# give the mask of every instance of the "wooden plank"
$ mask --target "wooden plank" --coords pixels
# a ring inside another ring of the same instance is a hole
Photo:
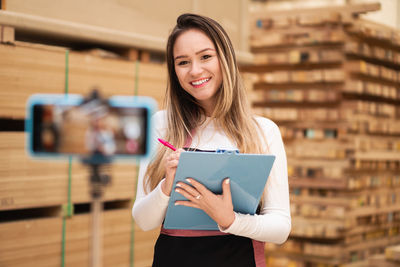
[[[369,20],[360,18],[352,23],[346,30],[350,33],[360,36],[362,38],[366,41],[374,41],[378,44],[391,47],[398,50],[400,45],[399,32],[398,30],[384,24]]]
[[[296,121],[301,120],[309,122],[325,122],[329,121],[333,122],[337,122],[339,118],[339,112],[337,109],[317,108],[301,108],[303,109],[295,108],[286,108],[276,107],[272,108],[260,107],[258,111],[260,115],[265,116],[270,119],[278,121],[279,123],[288,122],[292,122]]]
[[[258,53],[272,50],[276,50],[278,48],[292,48],[300,46],[304,47],[325,46],[334,46],[342,45],[345,40],[345,35],[342,29],[337,27],[335,28],[332,27],[328,28],[313,29],[311,32],[309,29],[299,29],[287,31],[279,32],[272,32],[267,34],[259,33],[253,33],[250,38],[250,42],[251,50]]]
[[[149,52],[147,51],[141,51],[140,56],[140,58],[141,62],[145,63],[149,63],[150,61],[150,56],[151,56]]]
[[[289,267],[287,266],[294,267],[303,267],[307,266],[301,261],[298,261],[286,258],[287,257],[270,257],[268,256],[268,252],[266,252],[266,266],[283,267]]]
[[[286,257],[292,260],[297,261],[301,261],[305,263],[306,265],[304,266],[310,266],[308,265],[313,264],[319,266],[330,266],[328,267],[341,265],[341,264],[346,261],[343,260],[344,256],[343,257],[337,256],[339,257],[326,257],[315,255],[310,255],[302,253],[290,252],[282,251],[276,250],[278,251],[268,251],[268,256],[279,257]]]
[[[358,261],[351,263],[346,263],[340,266],[343,267],[369,267],[368,263],[365,259],[364,261]],[[372,266],[370,267],[376,267],[374,266],[376,265]]]
[[[311,204],[315,204],[316,206],[321,205],[337,206],[343,208],[349,208],[351,203],[350,204],[348,199],[343,197],[342,198],[336,197],[329,198],[327,197],[307,196],[301,196],[291,195],[290,199],[292,203],[298,203],[305,204],[307,203]]]
[[[145,63],[140,63],[139,68],[139,90],[138,95],[143,96],[149,96],[153,98],[157,101],[159,110],[165,107],[163,106],[166,93],[167,83],[167,68],[165,64]]]
[[[0,237],[2,241],[0,244],[0,265],[17,267],[21,266],[55,266],[60,264],[61,260],[62,218],[45,218],[4,223],[0,223]],[[108,210],[103,213],[104,222],[103,225],[103,259],[104,266],[128,266],[130,254],[131,210],[129,209]],[[74,216],[66,221],[66,249],[65,260],[66,266],[89,266],[89,243],[90,231],[89,226],[90,218],[90,214],[82,214]],[[153,231],[143,232],[135,227],[134,256],[134,266],[150,266],[152,261],[154,243],[159,233],[158,229]]]
[[[374,255],[368,258],[367,263],[368,261],[368,265],[365,266],[370,267],[377,267],[375,266],[384,267],[397,267],[399,266],[398,263],[394,262],[387,261],[384,254],[377,254],[379,255]]]
[[[354,159],[362,160],[389,161],[400,161],[399,154],[397,151],[371,151],[365,152],[359,151],[361,152],[357,152],[354,156]]]
[[[336,6],[332,6],[316,8],[301,9],[279,10],[270,10],[266,9],[261,11],[251,12],[252,13],[251,17],[259,19],[266,18],[271,18],[284,16],[288,16],[302,14],[307,14],[314,15],[318,14],[318,16],[322,17],[328,14],[336,13],[360,14],[369,12],[379,10],[381,7],[380,3],[368,3],[366,4],[359,4]]]
[[[360,207],[359,208],[353,210],[347,214],[349,218],[354,217],[362,217],[376,215],[381,215],[379,214],[386,215],[394,212],[398,212],[399,211],[399,207],[398,204],[396,205],[389,205],[382,207],[364,207],[366,208]]]
[[[301,217],[295,215],[292,219],[293,222],[296,222],[292,225],[291,236],[294,237],[307,238],[311,238],[315,239],[317,238],[330,239],[334,239],[343,238],[345,234],[344,230],[348,228],[345,221],[336,219],[324,218],[323,220],[321,217],[309,218]]]
[[[398,262],[399,265],[400,261],[400,245],[396,245],[398,246],[391,246],[386,248],[385,251],[385,255],[386,259],[387,259]]]
[[[129,49],[125,52],[125,56],[131,61],[135,61],[139,59],[139,51],[136,49],[131,48]]]
[[[15,29],[12,27],[6,26],[2,26],[1,33],[2,37],[1,35],[0,41],[1,43],[12,44],[15,42]]]
[[[347,182],[343,180],[332,179],[326,178],[319,179],[311,178],[298,178],[296,179],[291,179],[290,182],[291,187],[298,188],[298,187],[311,188],[321,188],[338,189],[342,190],[348,188]]]
[[[383,236],[382,238],[379,238],[371,240],[361,242],[357,244],[346,246],[345,250],[348,251],[363,251],[374,248],[384,248],[391,245],[396,244],[400,241],[400,236],[396,235],[398,236],[391,237],[387,237]]]
[[[107,45],[111,45],[119,47],[134,47],[159,51],[165,51],[164,39],[159,37],[122,31],[96,26],[62,20],[48,18],[27,14],[2,10],[0,13],[0,24],[13,26],[18,31],[22,31],[35,33],[56,38],[72,40],[76,42],[86,42],[97,43]]]
[[[123,60],[108,58],[103,58],[84,53],[71,51],[69,55],[69,93],[87,95],[94,88],[98,88],[104,97],[108,97],[115,94],[126,95],[133,95],[134,91],[134,81],[136,74],[135,66],[134,62]]]
[[[0,58],[3,58],[0,62],[0,87],[4,89],[0,93],[0,117],[24,118],[25,114],[25,104],[28,98],[31,93],[62,93],[64,84],[65,53],[57,51],[5,45],[0,45]]]

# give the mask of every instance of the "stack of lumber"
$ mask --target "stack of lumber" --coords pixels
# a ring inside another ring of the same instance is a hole
[[[42,218],[28,219],[0,223],[0,266],[61,266],[62,218],[55,216],[47,216]],[[107,210],[103,213],[103,266],[129,266],[131,241],[131,224],[130,207],[122,208]],[[65,266],[89,266],[90,252],[90,214],[77,214],[66,221],[65,256]],[[150,266],[152,261],[152,250],[157,233],[155,231],[147,233],[143,232],[136,228],[134,239],[135,244],[133,253],[135,257],[134,266]]]
[[[25,116],[26,102],[29,96],[34,93],[65,93],[66,72],[68,72],[69,93],[86,95],[95,87],[107,97],[113,95],[133,95],[135,91],[135,82],[138,78],[138,95],[143,95],[155,98],[161,107],[166,85],[166,67],[162,64],[131,61],[125,59],[101,57],[88,52],[70,51],[67,56],[66,48],[45,45],[41,45],[16,41],[14,45],[0,45],[0,85],[2,89],[0,93],[0,117],[21,119]],[[68,56],[68,63],[65,62]]]
[[[56,161],[42,160],[33,160],[27,153],[25,146],[25,133],[21,132],[0,132],[0,210],[12,210],[65,204],[68,200],[68,163],[60,159]],[[107,186],[104,195],[104,200],[109,201],[129,199],[133,198],[135,193],[136,161],[134,160],[130,163],[118,163],[111,166],[109,172],[112,178],[111,184]],[[86,203],[90,201],[89,174],[89,170],[83,165],[73,162],[71,170],[71,198],[74,203]]]
[[[380,267],[395,267],[400,266],[400,245],[396,245],[398,246],[390,246],[385,249],[385,253],[383,254],[379,254],[371,256],[368,260],[366,266],[371,267],[379,266]]]
[[[371,255],[383,252],[387,246],[400,243],[400,56],[400,31],[357,18],[360,13],[377,9],[380,5],[371,4],[305,10],[253,13],[252,32],[250,42],[255,58],[254,64],[242,68],[254,83],[249,91],[254,111],[277,122],[284,138],[288,161],[292,222],[292,230],[289,240],[282,246],[267,245],[266,254],[270,266],[349,266],[365,260]]]
[[[26,102],[30,95],[36,93],[76,94],[87,95],[96,87],[105,98],[114,95],[137,95],[154,97],[161,108],[166,86],[166,66],[162,63],[151,62],[149,52],[132,49],[119,54],[97,49],[85,50],[72,50],[66,42],[66,47],[20,41],[15,39],[17,35],[12,27],[0,24],[0,129],[0,214],[0,266],[57,266],[63,263],[68,266],[89,266],[90,252],[90,214],[91,198],[89,180],[89,170],[77,161],[70,163],[61,159],[52,161],[31,159],[26,150],[26,135],[21,126],[26,118]],[[135,159],[122,163],[116,163],[106,169],[111,178],[111,183],[104,188],[103,200],[105,209],[103,213],[103,266],[129,266],[131,261],[135,266],[150,266],[152,261],[153,247],[159,230],[143,232],[132,223],[131,209],[136,189],[137,161]],[[65,207],[72,207],[73,213],[67,215]]]

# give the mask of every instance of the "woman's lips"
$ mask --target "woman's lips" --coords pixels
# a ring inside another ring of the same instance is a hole
[[[211,79],[212,78],[201,78],[203,79],[199,79],[195,81],[190,82],[190,83],[193,87],[198,88],[203,86],[208,83]]]

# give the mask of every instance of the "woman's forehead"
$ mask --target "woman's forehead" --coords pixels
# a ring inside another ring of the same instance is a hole
[[[215,51],[215,47],[212,41],[203,31],[196,29],[190,29],[180,34],[176,40],[173,48],[174,58],[181,56],[185,56],[194,55],[208,49]]]

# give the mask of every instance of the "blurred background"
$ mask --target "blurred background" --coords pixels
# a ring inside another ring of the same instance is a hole
[[[254,112],[275,121],[281,129],[288,157],[292,221],[292,231],[288,241],[280,246],[266,244],[265,253],[268,266],[287,267],[380,266],[385,267],[400,266],[400,0],[367,1],[333,0],[146,0],[84,0],[0,0],[0,266],[89,266],[90,212],[90,199],[87,170],[76,162],[61,162],[34,161],[26,154],[24,126],[26,100],[32,93],[88,94],[95,85],[105,95],[142,95],[154,97],[162,109],[166,85],[165,45],[167,37],[180,13],[191,12],[209,16],[220,22],[232,38]],[[105,190],[103,220],[103,266],[151,266],[154,242],[160,230],[141,232],[130,218],[136,189],[137,162],[133,160],[130,164],[114,164],[109,171],[113,180]]]

